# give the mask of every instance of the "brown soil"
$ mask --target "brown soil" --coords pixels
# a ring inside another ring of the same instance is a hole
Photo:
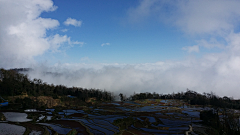
[[[143,124],[141,122],[137,122],[133,125],[137,128],[145,128]]]
[[[124,106],[128,106],[135,105],[135,104],[128,103],[124,103]]]
[[[153,134],[143,131],[134,129],[130,127],[127,131],[129,131],[134,134],[141,135],[153,135]]]
[[[126,131],[124,131],[123,130],[122,135],[133,135],[133,134]]]
[[[140,116],[148,116],[155,115],[156,112],[134,112],[133,116],[139,117]]]
[[[85,116],[85,114],[77,113],[75,113],[68,116],[73,117],[81,117]]]
[[[88,130],[82,125],[78,122],[71,120],[54,120],[56,121],[51,121],[51,123],[55,124],[59,124],[65,127],[73,129],[73,128],[77,130],[79,132],[77,133],[87,134],[85,135],[90,134],[86,131]]]
[[[47,106],[49,108],[53,108],[51,107],[58,106],[60,103],[60,99],[53,99],[52,97],[46,96],[40,96],[38,97],[37,98],[37,99],[39,103],[39,104]]]

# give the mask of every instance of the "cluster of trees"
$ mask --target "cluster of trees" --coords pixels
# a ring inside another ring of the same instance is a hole
[[[79,99],[85,101],[86,99],[95,97],[97,100],[108,101],[109,101],[113,100],[113,96],[114,95],[109,92],[98,89],[88,89],[76,87],[72,87],[70,88],[63,85],[58,85],[48,84],[40,79],[36,79],[30,80],[27,75],[19,73],[16,69],[10,70],[8,70],[0,69],[0,95],[3,96],[15,96],[23,94],[21,93],[26,93],[30,96],[51,96],[54,98],[58,98],[59,96],[63,96],[70,95],[75,96]]]
[[[214,129],[210,131],[211,134],[230,135],[239,135],[240,133],[240,125],[238,117],[235,116],[234,110],[230,110],[224,109],[220,110],[218,109],[214,109],[212,110],[208,110],[200,112],[200,118],[204,124],[208,126],[213,128]],[[219,116],[219,112],[223,113],[221,114],[223,115]]]
[[[147,93],[142,93],[134,94],[129,97],[130,100],[134,100],[151,99],[177,99],[186,100],[189,104],[194,105],[212,105],[216,107],[226,108],[239,109],[240,109],[240,100],[234,100],[233,98],[225,97],[227,96],[221,97],[220,97],[216,95],[213,93],[205,93],[201,94],[191,90],[187,89],[187,91],[185,92],[181,92],[169,94],[163,94],[151,93],[145,92]]]

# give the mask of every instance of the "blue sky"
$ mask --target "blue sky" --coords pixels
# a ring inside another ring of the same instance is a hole
[[[121,92],[128,95],[134,92],[149,92],[168,93],[185,91],[187,88],[201,93],[206,92],[213,92],[221,96],[225,95],[236,98],[240,98],[240,95],[236,95],[240,87],[240,8],[240,0],[196,0],[192,1],[186,0],[113,0],[94,0],[90,1],[84,0],[0,0],[0,67],[8,69],[13,68],[28,67],[36,69],[29,74],[29,78],[41,78],[44,82],[56,84],[63,84],[70,87],[75,86],[90,88],[98,88],[117,93]],[[60,77],[42,74],[47,71],[62,73]]]
[[[58,8],[52,12],[45,12],[41,14],[41,17],[46,18],[52,18],[59,21],[60,25],[57,29],[49,30],[47,34],[55,34],[57,33],[71,37],[71,40],[85,42],[83,46],[75,45],[65,50],[64,54],[48,54],[45,56],[57,57],[50,63],[58,62],[67,63],[77,63],[81,62],[88,63],[123,63],[132,64],[139,63],[154,62],[172,59],[177,60],[181,59],[187,55],[181,48],[184,46],[190,45],[192,41],[177,29],[154,19],[136,23],[129,22],[128,17],[128,12],[130,8],[135,7],[141,2],[137,1],[70,1],[58,0],[53,2]],[[63,23],[70,17],[83,22],[79,28],[72,25],[67,26]],[[38,60],[45,60],[45,57],[39,56]],[[102,46],[100,45],[108,42],[111,45]],[[62,32],[65,28],[67,32]]]

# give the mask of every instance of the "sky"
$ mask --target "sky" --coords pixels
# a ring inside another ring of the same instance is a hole
[[[36,70],[29,72],[29,78],[39,78],[48,83],[59,84],[88,88],[98,88],[117,93],[121,92],[128,95],[138,92],[146,92],[169,93],[185,91],[187,88],[201,93],[206,92],[212,92],[220,96],[227,96],[235,98],[240,98],[239,90],[240,86],[240,8],[240,1],[236,0],[196,0],[192,1],[188,0],[130,0],[94,0],[90,1],[82,0],[0,0],[0,68],[32,68]],[[59,73],[58,76],[43,74],[47,71]]]

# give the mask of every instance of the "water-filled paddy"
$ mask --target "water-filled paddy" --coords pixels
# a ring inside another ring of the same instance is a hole
[[[21,126],[11,124],[5,123],[0,123],[0,134],[3,135],[9,134],[13,135],[18,134],[23,134],[25,132],[26,128]]]
[[[27,117],[30,113],[30,112],[23,113],[15,112],[2,112],[6,118],[5,124],[2,120],[0,131],[2,126],[10,126],[21,134],[25,132],[26,128],[24,127],[25,123],[29,123],[32,127],[30,133],[34,133],[38,134],[41,132],[48,131],[50,135],[56,132],[60,134],[66,134],[73,129],[75,129],[77,133],[82,134],[103,134],[112,135],[119,132],[120,133],[129,134],[133,133],[142,134],[182,134],[189,129],[189,125],[192,124],[193,126],[193,134],[194,132],[194,128],[203,130],[206,128],[199,123],[199,117],[200,111],[204,109],[199,107],[197,108],[188,106],[184,106],[181,102],[173,100],[163,100],[159,101],[151,100],[141,101],[135,102],[131,101],[123,102],[103,103],[95,107],[90,106],[90,107],[85,106],[84,109],[67,109],[61,110],[57,112],[53,109],[46,109],[46,111],[38,112],[31,112],[32,116],[36,114],[37,119],[35,124],[30,122],[34,119],[28,119]],[[2,130],[3,133],[7,132],[11,133],[11,131],[6,130]],[[12,121],[11,125],[5,125]]]
[[[13,122],[24,122],[31,121],[31,119],[27,119],[27,114],[25,113],[11,112],[3,112],[4,116],[6,117],[6,121]]]

